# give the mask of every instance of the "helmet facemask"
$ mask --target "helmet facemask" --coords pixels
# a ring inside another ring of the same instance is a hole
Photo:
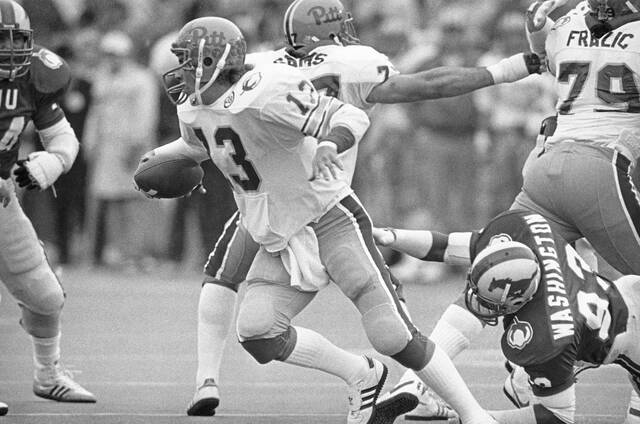
[[[246,51],[246,44],[241,32],[233,23],[223,18],[213,17],[204,17],[192,21],[186,24],[180,32],[177,40],[172,46],[171,51],[178,57],[179,65],[165,73],[163,77],[166,92],[173,103],[178,104],[184,103],[193,94],[195,104],[203,104],[202,94],[214,85],[223,71],[231,72],[243,69]]]
[[[7,79],[11,80],[24,75],[29,71],[33,49],[33,31],[29,29],[0,28],[0,58],[0,79]]]

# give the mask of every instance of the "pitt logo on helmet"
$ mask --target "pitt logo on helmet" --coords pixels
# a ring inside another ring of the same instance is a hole
[[[329,23],[343,20],[343,16],[341,10],[336,7],[330,7],[328,10],[321,6],[313,6],[306,14],[313,16],[316,25],[321,25],[325,23]]]

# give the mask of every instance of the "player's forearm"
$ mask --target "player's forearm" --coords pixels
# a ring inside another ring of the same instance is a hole
[[[43,145],[46,151],[56,155],[62,164],[64,172],[68,172],[72,166],[77,156],[79,149],[79,142],[74,132],[66,118],[65,118],[50,127],[38,131]]]
[[[493,81],[490,73],[485,68],[439,67],[412,74],[393,76],[372,91],[367,100],[373,103],[397,103],[410,102],[456,96],[467,93],[480,88],[492,85]]]
[[[471,232],[445,234],[433,231],[408,230],[387,228],[383,229],[376,228],[374,231],[374,237],[379,244],[384,245],[422,260],[429,261],[444,262],[450,264],[455,264],[470,265],[470,248]]]

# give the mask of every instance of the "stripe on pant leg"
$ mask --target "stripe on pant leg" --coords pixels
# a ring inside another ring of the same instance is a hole
[[[228,247],[236,236],[238,232],[239,216],[239,211],[236,211],[227,222],[226,222],[222,233],[216,242],[213,250],[210,254],[204,268],[205,270],[205,274],[220,280],[224,267],[228,258],[229,251]]]
[[[640,245],[640,195],[632,181],[630,173],[631,169],[631,163],[625,156],[615,151],[612,158],[613,172],[616,183],[617,194],[621,203],[630,228],[632,229],[634,237],[638,245]]]
[[[389,298],[393,303],[399,315],[405,323],[411,336],[414,336],[418,331],[404,311],[404,309],[400,303],[389,275],[388,269],[380,253],[375,244],[372,233],[372,221],[364,208],[354,196],[347,196],[336,206],[348,216],[353,224],[354,228],[371,264],[377,271],[378,278]]]

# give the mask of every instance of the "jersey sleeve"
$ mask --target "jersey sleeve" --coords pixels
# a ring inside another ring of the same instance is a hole
[[[179,123],[180,132],[182,141],[179,145],[182,153],[190,157],[200,163],[206,160],[210,159],[209,148],[203,133],[198,129],[192,127],[180,120]]]
[[[60,102],[71,82],[71,75],[69,67],[64,60],[54,53],[42,47],[37,47],[34,51],[30,72],[31,72],[31,80],[35,89],[35,112],[33,116],[34,125],[39,130],[50,127],[62,120],[65,116],[60,106]]]
[[[269,99],[260,107],[260,115],[263,120],[287,127],[291,127],[308,136],[317,137],[326,129],[333,114],[342,107],[343,103],[333,97],[323,96],[319,94],[309,80],[298,71],[288,67],[282,67],[287,70],[286,74],[277,78],[268,89]]]
[[[555,357],[541,363],[533,363],[524,367],[529,376],[534,394],[539,397],[544,397],[554,395],[564,391],[574,384],[574,358],[567,349]]]
[[[348,63],[358,64],[347,72],[343,72],[343,80],[341,83],[345,92],[345,98],[353,98],[362,99],[363,105],[372,105],[366,100],[374,88],[383,83],[390,77],[399,73],[387,56],[369,47],[361,46],[354,46],[356,47],[352,53],[355,58],[350,59]]]

